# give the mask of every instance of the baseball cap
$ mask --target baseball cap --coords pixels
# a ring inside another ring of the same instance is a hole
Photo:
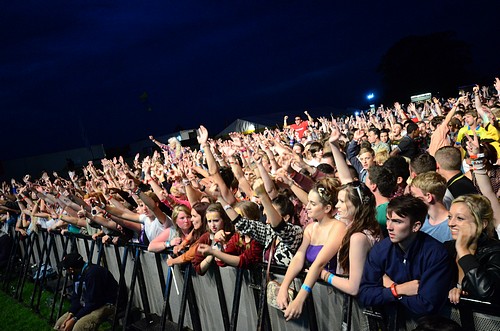
[[[70,253],[66,255],[65,255],[59,264],[60,267],[65,269],[72,268],[79,268],[83,266],[84,262],[83,258],[80,254],[76,253]]]

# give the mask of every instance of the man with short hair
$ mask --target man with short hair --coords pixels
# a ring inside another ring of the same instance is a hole
[[[422,226],[421,231],[426,233],[443,243],[452,239],[450,228],[448,226],[448,210],[443,203],[443,199],[446,191],[446,179],[433,170],[429,172],[421,173],[414,178],[410,186],[410,191],[413,196],[422,200],[428,206],[428,214],[423,225]]]
[[[374,195],[376,203],[376,218],[381,228],[384,238],[388,236],[386,224],[386,215],[389,199],[395,190],[397,185],[395,176],[390,169],[386,167],[374,165],[368,169],[368,173],[365,184]]]
[[[462,158],[460,150],[451,146],[443,146],[436,152],[435,157],[437,165],[437,172],[447,180],[447,191],[443,200],[444,204],[448,210],[451,205],[451,201],[459,196],[469,194],[476,194],[478,193],[472,181],[463,174],[461,170]]]
[[[295,116],[295,120],[294,124],[288,125],[287,122],[288,116],[284,116],[284,120],[283,127],[293,129],[294,131],[298,136],[299,140],[302,139],[303,136],[309,125],[309,122],[313,123],[313,119],[312,118],[309,114],[307,110],[303,113],[308,117],[308,121],[303,121],[300,115]]]
[[[379,129],[375,127],[371,127],[368,131],[367,137],[369,142],[371,143],[371,146],[375,153],[376,154],[379,152],[386,150],[388,154],[389,152],[390,154],[390,148],[388,144],[381,141],[380,138],[380,131]]]
[[[431,155],[427,153],[422,153],[410,161],[410,177],[411,179],[415,178],[419,174],[431,171],[436,171],[437,167],[436,161],[434,157]]]
[[[389,149],[390,147],[389,132],[390,132],[389,130],[384,128],[380,130],[380,140],[385,143],[389,145]]]
[[[427,207],[423,201],[410,195],[393,198],[389,203],[387,210],[387,228],[389,236],[373,247],[366,260],[358,297],[361,303],[366,306],[375,306],[398,305],[406,317],[412,319],[431,314],[438,314],[447,300],[451,277],[448,254],[446,250],[442,244],[427,234],[419,231],[425,219],[427,212]]]
[[[55,330],[63,330],[67,331],[76,330],[97,330],[99,326],[107,317],[112,315],[115,311],[115,305],[117,298],[118,285],[112,274],[106,269],[100,266],[87,263],[83,260],[82,256],[77,253],[70,253],[63,257],[60,266],[74,278],[74,290],[71,299],[71,305],[68,312],[62,315],[57,321],[54,327]]]
[[[400,141],[398,145],[394,147],[390,155],[392,156],[399,155],[411,159],[416,156],[419,152],[418,146],[415,140],[419,135],[419,130],[418,125],[413,122],[409,122],[407,126],[407,133]]]
[[[390,198],[398,196],[403,195],[407,186],[407,182],[410,175],[409,165],[404,157],[398,155],[390,157],[384,162],[383,166],[391,170],[394,175],[396,179],[397,186],[395,191]]]

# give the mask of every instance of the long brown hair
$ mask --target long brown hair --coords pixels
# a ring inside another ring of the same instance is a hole
[[[232,235],[235,231],[234,225],[232,224],[231,220],[224,210],[222,205],[219,203],[214,203],[209,205],[206,211],[206,213],[213,212],[218,212],[223,222],[223,230],[226,232],[230,232],[231,235],[226,235],[226,239],[228,240]]]
[[[380,237],[381,233],[380,227],[376,219],[376,204],[374,195],[364,183],[354,182],[342,186],[338,191],[345,190],[346,194],[346,200],[349,200],[355,209],[352,221],[347,230],[338,253],[339,265],[345,272],[349,273],[349,257],[350,239],[353,234],[359,232],[363,233],[367,231],[374,237]]]
[[[206,211],[209,205],[209,203],[205,202],[196,202],[192,207],[201,217],[202,222],[202,226],[198,229],[194,229],[192,235],[191,242],[194,242],[199,239],[202,235],[208,231],[206,216]]]

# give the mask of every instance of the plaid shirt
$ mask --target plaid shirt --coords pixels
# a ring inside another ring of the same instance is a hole
[[[274,262],[279,265],[288,266],[295,253],[302,243],[303,233],[303,229],[299,226],[283,221],[278,226],[274,228],[269,224],[265,224],[261,222],[247,219],[240,216],[233,221],[236,228],[241,234],[250,236],[265,247],[265,251],[269,250],[272,242],[275,237],[278,241],[274,254]]]

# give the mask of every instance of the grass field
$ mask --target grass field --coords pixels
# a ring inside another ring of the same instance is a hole
[[[16,279],[12,279],[8,287],[8,292],[4,292],[0,290],[0,330],[51,330],[53,326],[49,322],[53,300],[54,300],[54,293],[44,290],[41,293],[39,309],[38,313],[33,310],[30,305],[31,301],[31,297],[34,289],[34,284],[28,276],[23,288],[22,296],[22,301],[13,298],[17,281]],[[69,307],[69,301],[64,299],[62,311],[65,312]],[[36,305],[39,296],[35,296],[34,301]],[[55,315],[57,315],[58,303],[55,308]]]
[[[0,290],[0,331],[22,330],[31,331],[39,331],[52,330],[53,325],[49,324],[50,313],[54,295],[48,291],[42,291],[39,309],[39,314],[35,313],[29,306],[34,286],[31,282],[27,281],[24,286],[22,298],[23,302],[16,300],[11,296]],[[111,330],[111,325],[107,322],[99,327],[99,331]],[[66,312],[69,307],[69,301],[65,300],[63,303],[62,313]],[[55,315],[57,313],[59,300],[56,305]],[[11,286],[10,290],[14,290]]]
[[[52,330],[52,328],[48,323],[48,322],[33,312],[33,311],[6,294],[2,291],[0,291],[0,330],[25,330],[29,331],[33,330],[39,331]]]

